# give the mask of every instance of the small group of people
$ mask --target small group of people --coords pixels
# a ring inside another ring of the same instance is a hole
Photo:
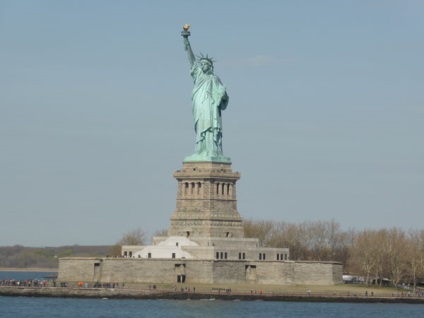
[[[406,292],[397,293],[397,295],[396,296],[394,292],[392,295],[394,297],[409,297],[413,296],[418,297],[424,296],[424,292],[418,289],[415,293],[411,293],[410,291]]]
[[[189,287],[181,287],[180,290],[181,293],[186,292],[191,292],[191,288]],[[174,285],[173,289],[175,293],[177,290],[177,286]],[[193,293],[195,293],[196,289],[194,286],[192,289]]]
[[[31,280],[23,280],[7,279],[3,279],[5,280],[0,280],[0,286],[16,286],[35,287],[44,287],[48,286],[49,282],[50,281],[44,280],[35,279]]]
[[[101,283],[97,282],[92,285],[90,284],[88,284],[87,288],[92,288],[90,287],[97,288],[120,288],[120,287],[119,283]],[[124,284],[122,284],[121,287],[124,287]]]
[[[120,285],[119,283],[104,283],[96,282],[92,284],[92,283],[85,282],[81,281],[79,281],[78,280],[77,285],[79,288],[115,288],[124,287],[124,284]],[[54,288],[55,287],[69,287],[69,286],[68,282],[63,281],[58,284],[57,283],[55,280],[53,283]],[[73,284],[70,286],[74,286]]]

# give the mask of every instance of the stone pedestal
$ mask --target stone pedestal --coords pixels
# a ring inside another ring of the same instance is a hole
[[[168,232],[168,236],[185,236],[195,240],[196,237],[200,238],[215,237],[243,238],[244,234],[241,217],[237,210],[236,183],[240,178],[240,173],[231,171],[231,163],[197,162],[184,162],[182,170],[176,171],[174,175],[178,182],[177,201],[176,208],[171,218],[171,226]]]

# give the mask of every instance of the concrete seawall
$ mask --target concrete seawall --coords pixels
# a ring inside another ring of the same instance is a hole
[[[266,301],[290,301],[313,302],[339,302],[362,303],[399,303],[424,304],[424,297],[377,297],[314,295],[278,294],[251,294],[216,292],[212,292],[208,293],[203,291],[198,293],[161,290],[130,289],[126,288],[84,288],[62,287],[28,287],[6,286],[0,286],[0,296],[29,297],[46,297],[69,298],[95,298],[118,299],[159,299],[182,300],[226,300],[233,301],[237,300],[244,301],[255,301],[259,300]]]

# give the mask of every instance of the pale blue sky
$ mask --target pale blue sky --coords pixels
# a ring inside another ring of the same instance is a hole
[[[192,23],[190,40],[195,53],[207,53],[216,60],[215,71],[229,91],[230,103],[224,114],[224,154],[232,158],[234,170],[242,173],[237,185],[239,213],[246,218],[294,222],[335,219],[344,228],[377,228],[398,226],[406,230],[424,227],[424,99],[423,95],[424,53],[424,2],[409,0],[295,1],[37,1],[2,0],[0,4],[0,214],[1,218],[0,245],[55,246],[69,244],[113,244],[125,232],[140,226],[149,233],[169,227],[169,219],[174,210],[177,184],[171,174],[182,167],[182,159],[195,150],[190,101],[192,82],[180,32],[184,23]]]

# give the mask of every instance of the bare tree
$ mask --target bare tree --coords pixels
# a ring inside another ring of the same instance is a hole
[[[110,252],[111,256],[116,256],[121,255],[121,250],[123,245],[144,245],[146,240],[146,235],[144,231],[140,228],[136,228],[125,233],[122,236],[115,244],[115,245],[111,247]]]
[[[342,263],[345,270],[349,270],[349,260],[351,256],[354,244],[356,237],[356,230],[351,228],[346,231],[341,231],[338,236],[338,241],[335,248],[334,255],[332,260],[337,261]]]
[[[245,237],[250,238],[258,238],[260,246],[269,246],[269,243],[271,240],[274,225],[272,221],[266,221],[262,220],[256,221],[249,219],[243,221],[243,226]]]
[[[379,248],[374,244],[375,240],[376,232],[372,230],[364,230],[357,235],[352,253],[353,261],[355,262],[357,270],[365,276],[365,284],[368,286],[370,282],[370,274],[376,265],[376,261],[374,256],[376,248],[377,249]]]
[[[307,221],[297,225],[284,223],[283,226],[275,226],[281,231],[277,235],[283,237],[284,242],[280,247],[289,247],[292,259],[297,259],[321,261],[338,261],[345,262],[348,256],[348,248],[351,246],[349,233],[342,231],[339,223],[332,221]]]
[[[117,245],[144,245],[146,240],[146,236],[145,231],[140,228],[136,228],[125,233],[123,235],[119,241],[118,240]]]
[[[349,232],[345,233],[340,228],[340,224],[333,220],[329,221],[306,221],[300,224],[295,224],[284,222],[279,222],[246,220],[244,223],[245,236],[259,238],[261,246],[273,247],[277,247],[281,248],[285,247],[290,249],[290,258],[297,260],[340,261],[345,262],[349,255],[348,251],[352,245],[351,242],[351,236]]]
[[[308,243],[310,252],[310,258],[313,260],[323,261],[327,261],[334,260],[335,254],[336,256],[336,251],[341,243],[342,233],[340,229],[340,224],[332,220],[330,221],[321,221],[307,222],[305,223],[306,231],[308,239]]]
[[[389,269],[389,273],[391,281],[394,286],[398,285],[401,280],[405,274],[406,270],[406,255],[407,255],[405,247],[407,243],[405,232],[402,230],[397,228],[393,228],[388,231],[387,252],[387,256]]]
[[[388,233],[386,229],[382,229],[374,232],[373,244],[375,248],[373,248],[373,252],[375,263],[374,270],[375,280],[375,285],[377,285],[379,280],[381,287],[382,285],[385,272],[385,268],[387,261],[387,251],[388,237]]]
[[[153,235],[154,236],[168,236],[168,230],[166,229],[158,229],[160,230],[156,230]]]
[[[410,230],[408,239],[409,243],[408,256],[408,269],[407,271],[413,284],[414,291],[416,290],[417,280],[418,277],[424,275],[424,230]]]
[[[270,247],[289,248],[290,252],[290,258],[294,260],[305,259],[305,255],[308,254],[306,249],[303,243],[304,234],[301,227],[295,224],[284,222],[279,222],[274,224],[273,230],[270,236],[268,243]]]

